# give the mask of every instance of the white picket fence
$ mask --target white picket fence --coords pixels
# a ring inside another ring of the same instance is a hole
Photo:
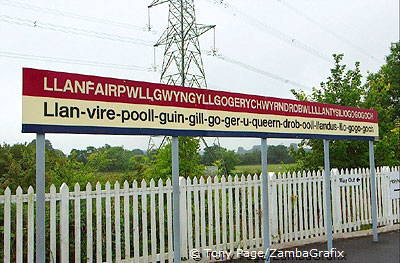
[[[94,188],[89,184],[82,191],[77,183],[72,190],[65,183],[58,192],[54,186],[50,186],[50,192],[46,194],[47,262],[172,262],[173,253],[172,244],[172,223],[171,180],[154,182],[152,179],[148,185],[144,180],[139,186],[137,182],[111,185],[107,183],[104,189],[99,183]],[[183,258],[189,259],[189,251],[194,248],[201,251],[205,248],[233,251],[238,248],[258,249],[262,247],[262,227],[261,181],[258,175],[221,177],[193,179],[181,179],[181,253]],[[270,228],[272,245],[302,240],[306,241],[316,237],[325,235],[324,214],[325,196],[323,174],[319,171],[288,174],[270,175]],[[332,172],[332,213],[334,233],[352,232],[367,228],[371,222],[370,185],[370,175],[367,169],[353,169],[349,171]],[[0,197],[0,206],[4,212],[2,220],[2,253],[4,262],[34,262],[34,237],[35,198],[34,189],[30,187],[25,195],[20,187],[13,196],[7,187],[4,195]],[[377,184],[378,222],[381,227],[400,223],[400,200],[391,200],[389,194],[388,172],[399,172],[399,167],[385,169],[377,168]],[[337,178],[345,174],[357,174],[363,179],[360,186],[339,187]]]

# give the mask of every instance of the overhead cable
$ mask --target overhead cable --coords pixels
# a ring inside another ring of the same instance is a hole
[[[27,10],[31,11],[40,12],[46,14],[60,16],[87,21],[89,22],[102,24],[110,26],[114,26],[127,29],[131,29],[135,30],[146,31],[146,27],[139,26],[128,23],[120,22],[108,19],[95,17],[91,16],[82,15],[70,12],[62,11],[55,9],[47,8],[34,5],[30,4],[26,2],[13,1],[9,0],[0,0],[0,4],[13,7]]]
[[[329,56],[326,55],[309,45],[291,36],[286,33],[279,30],[263,22],[256,18],[245,13],[238,8],[231,4],[226,3],[222,0],[217,1],[215,0],[205,0],[220,7],[234,15],[239,14],[243,19],[246,22],[250,25],[253,26],[266,33],[273,36],[278,39],[285,42],[314,56],[327,62],[332,62]]]
[[[150,67],[146,67],[134,65],[121,64],[100,62],[98,61],[75,59],[65,58],[35,55],[12,52],[0,51],[0,57],[25,60],[40,61],[67,64],[88,66],[105,68],[109,68],[130,70],[148,72],[154,72]],[[284,78],[278,75],[257,68],[249,65],[243,62],[222,56],[216,56],[216,58],[235,65],[239,66],[248,70],[268,77],[281,82],[305,89],[310,88],[305,85]],[[218,86],[212,84],[209,86],[222,90],[222,88]]]
[[[119,35],[102,32],[84,29],[73,27],[71,27],[49,23],[41,22],[37,20],[28,19],[16,17],[12,17],[7,15],[0,15],[0,22],[3,22],[23,26],[61,32],[66,33],[91,37],[94,37],[107,40],[115,41],[132,44],[138,45],[149,46],[153,46],[151,41],[144,40],[136,38],[125,36],[119,36]]]
[[[80,65],[91,66],[96,67],[109,68],[122,69],[138,71],[151,71],[151,69],[145,67],[133,65],[126,65],[122,64],[108,63],[96,61],[85,60],[65,58],[56,57],[42,56],[26,54],[19,53],[13,52],[0,51],[0,57],[4,57],[8,58],[28,60],[39,61],[51,62],[67,64]]]
[[[376,61],[380,61],[363,48],[358,45],[357,45],[352,42],[319,22],[306,14],[299,9],[295,7],[283,0],[276,0],[285,7],[291,10],[291,11],[304,18],[311,23],[316,25],[322,29],[322,30],[331,35],[342,42],[352,47],[359,52],[363,54],[369,58],[374,60]]]
[[[236,65],[248,70],[270,78],[299,88],[305,89],[309,89],[311,88],[307,86],[302,84],[295,81],[290,80],[273,73],[267,71],[253,66],[245,63],[241,61],[221,55],[217,55],[219,56],[213,56],[215,57],[226,62]]]

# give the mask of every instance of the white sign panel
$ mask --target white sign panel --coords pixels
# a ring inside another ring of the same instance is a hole
[[[389,174],[389,186],[391,199],[400,199],[400,173],[398,172],[393,172]]]
[[[338,178],[338,185],[339,187],[350,186],[357,186],[361,185],[361,177],[358,175],[344,175],[339,177]]]

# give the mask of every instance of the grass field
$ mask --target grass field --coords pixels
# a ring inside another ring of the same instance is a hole
[[[246,174],[250,173],[251,174],[256,173],[260,173],[261,169],[261,164],[256,164],[258,165],[240,165],[236,166],[232,174],[242,174],[242,173]],[[294,163],[292,164],[272,164],[268,165],[268,172],[284,172],[295,169],[296,164]]]

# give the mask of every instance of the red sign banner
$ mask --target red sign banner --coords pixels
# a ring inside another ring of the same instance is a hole
[[[378,136],[378,117],[376,111],[351,107],[260,96],[203,89],[199,89],[144,82],[24,68],[23,73],[23,132],[46,133],[122,134],[149,135],[257,137],[309,138],[327,138],[372,139]]]

